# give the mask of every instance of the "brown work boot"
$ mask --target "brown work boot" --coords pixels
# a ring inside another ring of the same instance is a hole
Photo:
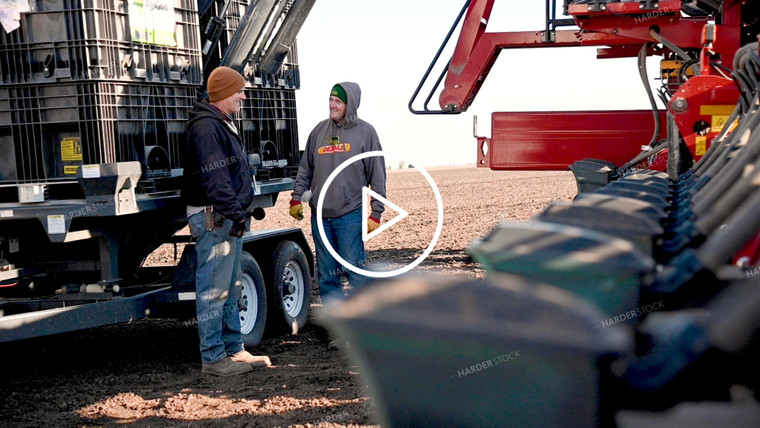
[[[254,367],[265,367],[271,366],[271,362],[269,356],[255,356],[251,354],[246,350],[242,350],[230,356],[229,355],[229,359],[235,362],[246,363]]]
[[[203,362],[202,367],[202,373],[225,377],[228,376],[232,376],[249,372],[253,370],[253,366],[249,364],[234,361],[228,357],[225,358],[215,363],[209,363]]]

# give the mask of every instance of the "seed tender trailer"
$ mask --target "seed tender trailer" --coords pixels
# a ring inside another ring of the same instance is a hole
[[[0,343],[9,341],[137,320],[149,316],[187,316],[193,314],[195,254],[189,235],[175,234],[188,224],[180,192],[186,119],[194,101],[204,94],[205,78],[218,64],[231,67],[244,74],[246,98],[238,122],[254,181],[255,199],[247,211],[260,220],[266,208],[274,205],[280,192],[293,189],[299,159],[295,94],[300,84],[295,38],[313,4],[314,0],[162,0],[147,2],[135,0],[34,0],[19,11],[19,28],[4,28],[0,40]],[[246,344],[257,345],[264,331],[293,331],[304,325],[309,309],[313,256],[300,229],[256,230],[244,235],[244,296],[241,302],[241,322]],[[146,257],[163,244],[173,244],[175,259],[179,248],[185,249],[177,266],[145,267]]]

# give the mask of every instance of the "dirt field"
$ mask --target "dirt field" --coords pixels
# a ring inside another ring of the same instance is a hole
[[[270,355],[274,366],[228,380],[201,375],[196,326],[174,320],[153,319],[0,346],[0,426],[16,427],[133,426],[214,426],[223,427],[268,426],[375,426],[372,402],[359,370],[338,351],[327,350],[329,335],[311,320],[298,336],[268,338],[252,353]],[[572,174],[563,172],[494,172],[473,167],[435,168],[429,171],[440,189],[444,210],[444,220],[437,246],[415,271],[480,279],[486,274],[468,259],[465,250],[474,239],[482,237],[500,221],[525,221],[554,201],[568,201],[576,194]],[[384,270],[399,268],[421,256],[436,231],[436,201],[424,177],[413,170],[400,170],[388,174],[388,199],[409,212],[409,217],[368,243],[370,262],[383,265]],[[289,195],[283,194],[275,208],[267,210],[267,218],[253,226],[257,228],[303,227],[311,243],[310,220],[297,222],[286,215]],[[161,248],[148,261],[152,264],[172,263],[173,249]],[[316,297],[312,309],[320,304]]]

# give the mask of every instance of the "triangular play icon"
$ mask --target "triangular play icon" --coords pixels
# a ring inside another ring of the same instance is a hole
[[[391,226],[404,219],[409,213],[372,190],[365,185],[362,189],[362,240],[365,242],[391,227]],[[368,195],[384,204],[386,208],[390,207],[393,210],[399,214],[377,229],[368,235],[367,228],[368,217],[371,212],[368,206]]]

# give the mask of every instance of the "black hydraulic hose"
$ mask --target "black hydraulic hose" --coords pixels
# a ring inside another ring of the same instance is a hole
[[[751,112],[746,111],[739,120],[739,125],[728,137],[723,145],[728,147],[724,150],[721,150],[720,156],[709,168],[705,170],[704,174],[710,176],[718,175],[718,171],[722,170],[729,161],[728,158],[734,155],[739,146],[743,144],[743,140],[740,136],[749,130],[754,129],[748,126],[755,123],[754,119],[757,115],[757,109]],[[752,105],[757,105],[760,100],[756,94]],[[742,104],[738,103],[736,108],[740,109],[739,113],[741,114]],[[696,200],[700,199],[698,194]]]
[[[714,203],[709,206],[709,211],[700,214],[694,225],[704,236],[708,235],[717,229],[733,211],[741,205],[751,193],[760,189],[760,159],[757,159],[752,166],[752,171],[740,179],[733,185]]]
[[[746,166],[755,162],[760,153],[760,133],[754,131],[760,122],[760,114],[753,114],[745,123],[742,129],[738,129],[731,135],[738,139],[736,147],[743,146],[741,151],[733,158],[729,160],[717,175],[698,193],[693,196],[692,201],[695,213],[705,211],[721,197],[743,174]]]
[[[679,87],[681,86],[681,82],[682,83],[689,79],[686,75],[688,69],[698,64],[700,60],[695,58],[689,61],[683,63],[681,67],[678,72],[679,83]]]
[[[732,176],[740,176],[743,166],[753,161],[756,155],[757,149],[752,147],[746,147],[753,131],[754,127],[760,125],[759,121],[760,115],[754,114],[745,115],[745,118],[739,122],[739,125],[728,138],[725,143],[727,149],[722,151],[719,159],[705,171],[707,175],[718,177],[703,190],[707,190],[730,183],[731,178],[722,178]],[[692,202],[697,202],[704,196],[697,194]],[[718,183],[721,179],[725,183]]]
[[[724,170],[731,157],[735,157],[737,147],[746,143],[745,138],[740,137],[748,130],[755,129],[747,125],[755,124],[758,115],[750,111],[750,107],[758,105],[758,92],[748,101],[745,97],[744,89],[733,71],[731,73],[736,85],[742,92],[738,102],[722,131],[713,141],[704,157],[695,165],[695,174],[708,180],[706,186],[697,186],[692,192],[693,198],[691,199],[692,205],[696,205],[704,198],[712,199],[713,197],[708,197],[710,190],[719,184],[720,178],[716,180],[710,180],[715,176],[725,176],[725,171],[719,175],[719,171]],[[747,64],[744,60],[747,55],[751,53],[754,62],[760,64],[760,58],[755,59],[758,55],[753,51],[757,48],[758,42],[741,47],[737,50],[733,62],[734,70],[739,71],[743,64]],[[729,135],[732,126],[738,118],[739,123],[736,129]]]
[[[710,62],[710,63],[712,67],[716,69],[721,75],[723,77],[730,80],[730,76],[729,76],[732,71],[731,69],[723,65],[713,61]]]
[[[640,77],[647,93],[653,113],[655,126],[653,136],[649,144],[653,145],[657,143],[659,136],[661,127],[659,111],[649,81],[646,66],[646,60],[649,43],[645,43],[640,50],[638,56],[638,66]]]
[[[702,173],[700,171],[699,177],[705,177],[707,181],[705,188],[700,188],[692,192],[693,196],[691,200],[692,205],[696,204],[702,199],[706,197],[709,193],[707,192],[701,193],[705,190],[710,190],[715,183],[710,183],[720,179],[723,170],[727,167],[740,151],[739,149],[746,144],[746,139],[739,136],[746,132],[746,128],[738,128],[734,132],[737,137],[728,140],[716,150],[715,160],[707,165]]]
[[[753,63],[748,61],[745,65],[745,69],[744,72],[738,72],[750,83],[749,93],[747,98],[750,102],[750,105],[753,105],[751,101],[757,94],[760,90],[760,80],[758,80],[756,70],[755,71]]]
[[[760,186],[758,179],[760,175],[760,159],[754,158],[753,166],[754,170],[752,174],[746,175],[746,164],[742,160],[748,160],[758,155],[756,146],[760,145],[760,132],[758,132],[758,119],[760,112],[754,111],[746,121],[746,127],[740,132],[736,132],[732,134],[748,140],[741,154],[732,160],[733,165],[728,176],[736,176],[737,170],[746,176],[732,186],[719,200],[712,202],[706,199],[699,202],[703,205],[712,207],[713,212],[697,221],[696,226],[701,230],[708,232],[718,227],[724,218],[733,212],[726,222],[727,226],[719,233],[713,233],[707,241],[700,247],[698,257],[703,264],[714,271],[726,263],[726,255],[735,254],[760,228],[760,216],[756,215],[760,207]],[[734,62],[741,67],[748,67],[744,57]],[[737,202],[742,205],[735,212]],[[756,94],[752,101],[758,100]],[[747,199],[748,192],[752,195]],[[751,73],[756,70],[746,70]],[[698,208],[699,204],[693,208]]]
[[[624,172],[628,169],[636,165],[646,159],[657,154],[669,146],[668,145],[667,141],[659,143],[649,150],[642,151],[641,153],[633,158],[625,164],[618,169]]]
[[[760,281],[757,277],[749,281],[737,281],[726,291],[722,293],[709,305],[710,318],[706,325],[706,330],[708,334],[708,339],[712,346],[733,354],[738,354],[756,343],[760,335],[757,331],[760,327]],[[757,346],[753,346],[751,352],[756,355]]]
[[[742,248],[760,229],[760,193],[758,188],[743,205],[728,218],[726,227],[721,229],[720,233],[713,233],[699,249],[697,257],[704,266],[715,272],[726,264],[730,257]]]
[[[729,156],[733,153],[737,146],[741,143],[741,139],[736,136],[740,135],[748,129],[747,124],[752,121],[753,113],[743,109],[743,104],[739,102],[729,118],[723,130],[714,141],[711,147],[719,146],[715,149],[718,154],[715,161],[711,160],[706,161],[704,166],[700,165],[700,176],[702,172],[708,175],[713,175],[723,168]],[[735,120],[738,120],[738,126],[729,135],[728,133]],[[757,105],[759,99],[756,95],[752,105]]]
[[[760,72],[760,55],[758,55],[757,50],[757,49],[752,50],[752,49],[748,50],[749,56],[749,58],[753,61],[755,69],[755,73]]]
[[[751,50],[757,51],[758,47],[758,42],[753,42],[755,43],[750,43],[739,48],[735,54],[733,64],[733,69],[735,70],[739,69],[740,64],[740,60],[746,55],[748,51],[753,51]]]
[[[700,169],[695,169],[695,176],[703,180],[703,184],[707,184],[715,174],[725,164],[728,157],[732,150],[732,146],[727,143],[715,146],[714,154],[699,165]],[[701,190],[702,186],[695,186],[688,191],[693,196]],[[694,202],[692,197],[690,203]]]
[[[669,100],[666,94],[661,91],[658,91],[658,96],[663,104],[664,105],[666,106],[669,105]]]
[[[751,105],[745,95],[742,85],[737,76],[736,73],[732,73],[731,76],[733,79],[737,88],[739,89],[740,93],[738,104],[742,106],[742,111],[746,113],[751,109]]]
[[[740,99],[746,112],[749,108],[752,97],[748,93],[754,92],[749,87],[754,86],[755,92],[757,92],[757,80],[752,76],[755,70],[747,70],[747,75],[744,74],[744,69],[750,60],[756,63],[760,63],[760,58],[757,58],[756,50],[758,49],[758,42],[754,42],[746,45],[737,50],[734,57],[733,65],[734,71],[731,75],[741,92],[742,97]],[[753,80],[754,85],[749,82]]]
[[[650,29],[650,34],[658,43],[662,44],[675,53],[685,62],[693,61],[695,59],[679,47],[659,34],[655,28]],[[695,66],[695,74],[701,74],[701,69],[697,66]]]
[[[753,65],[752,58],[751,54],[747,54],[740,62],[740,68],[735,71],[740,74],[748,84],[749,87],[756,90],[758,86],[758,80]]]
[[[731,75],[734,79],[736,85],[740,91],[740,97],[739,99],[743,106],[746,112],[750,107],[750,101],[752,97],[751,85],[750,83],[741,71],[735,70]]]

